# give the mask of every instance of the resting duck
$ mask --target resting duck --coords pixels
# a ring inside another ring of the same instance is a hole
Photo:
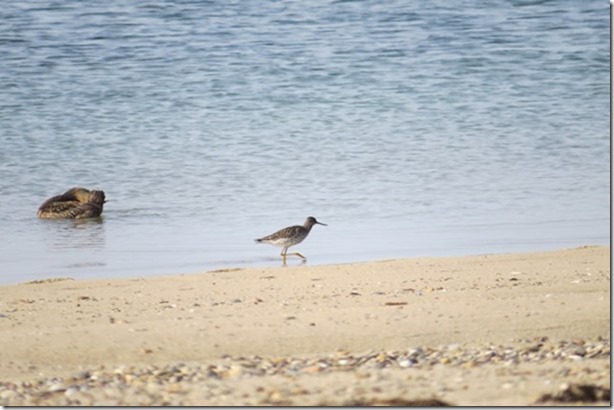
[[[70,189],[63,194],[54,196],[46,200],[39,208],[37,214],[38,218],[47,219],[57,219],[61,218],[68,219],[81,219],[99,217],[103,210],[103,205],[106,201],[104,192],[100,190],[88,190],[84,188],[76,187]]]

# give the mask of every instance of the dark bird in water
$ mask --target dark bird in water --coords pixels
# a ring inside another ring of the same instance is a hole
[[[302,242],[308,235],[313,225],[318,224],[326,226],[326,224],[317,221],[315,217],[308,217],[303,225],[290,226],[282,229],[272,234],[255,240],[257,242],[262,243],[266,243],[283,248],[281,254],[283,260],[285,263],[288,248]],[[289,255],[296,255],[300,257],[304,260],[307,260],[301,253],[296,252]]]
[[[106,201],[104,192],[100,190],[89,190],[84,188],[76,187],[70,189],[63,194],[54,196],[46,200],[39,208],[37,214],[38,218],[45,219],[81,219],[99,217],[103,210],[103,205]]]

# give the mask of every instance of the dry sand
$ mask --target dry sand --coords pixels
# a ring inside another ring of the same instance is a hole
[[[0,405],[38,404],[49,405],[152,405],[313,405],[384,404],[445,404],[462,405],[609,404],[610,366],[610,247],[589,246],[550,252],[381,261],[355,264],[221,270],[196,274],[114,280],[48,280],[0,287]]]

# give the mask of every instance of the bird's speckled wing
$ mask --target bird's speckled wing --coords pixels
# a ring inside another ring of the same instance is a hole
[[[297,226],[292,226],[284,228],[270,235],[260,238],[260,241],[273,241],[278,240],[282,238],[286,238],[290,237],[299,236],[301,231],[305,228],[302,226]]]

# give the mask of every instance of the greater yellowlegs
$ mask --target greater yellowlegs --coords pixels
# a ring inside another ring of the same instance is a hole
[[[326,226],[326,224],[317,221],[315,217],[308,217],[303,225],[297,225],[284,228],[270,235],[254,240],[257,242],[262,243],[266,243],[283,248],[281,254],[283,260],[285,263],[288,248],[302,242],[308,235],[313,225],[318,224]],[[289,254],[292,255],[296,255],[300,257],[304,260],[307,260],[303,255],[297,252]]]

